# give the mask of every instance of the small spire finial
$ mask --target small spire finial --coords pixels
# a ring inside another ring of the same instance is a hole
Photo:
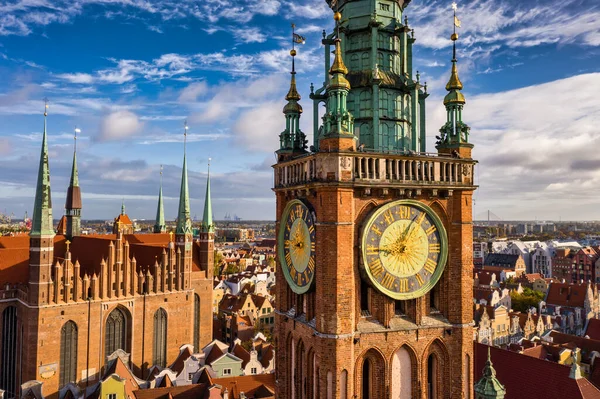
[[[188,127],[187,120],[185,120],[184,123],[184,154],[185,154],[187,142],[187,135]]]
[[[74,150],[76,153],[77,145],[77,134],[80,133],[81,133],[81,129],[77,128],[77,126],[75,126],[74,133]]]
[[[125,215],[125,210],[124,197],[122,200],[121,215]]]
[[[49,107],[48,104],[49,101],[47,97],[46,96],[43,100],[45,105],[44,108],[44,117],[47,117],[47,112]]]

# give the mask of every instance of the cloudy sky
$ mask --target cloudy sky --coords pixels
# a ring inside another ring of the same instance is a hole
[[[166,216],[175,219],[180,181],[184,120],[189,121],[188,154],[193,214],[202,214],[207,158],[212,157],[213,205],[218,220],[228,213],[247,219],[274,219],[271,166],[284,120],[281,111],[289,82],[291,21],[308,40],[297,56],[298,82],[305,110],[313,109],[308,99],[310,82],[319,87],[323,79],[323,48],[320,43],[322,29],[332,30],[332,17],[323,0],[49,0],[0,0],[0,211],[21,217],[32,208],[43,119],[43,97],[50,98],[48,125],[54,213],[61,216],[72,159],[74,127],[79,127],[78,156],[85,218],[113,218],[119,211],[123,197],[132,218],[153,218],[161,163],[163,167]],[[459,57],[466,98],[465,121],[471,125],[476,157],[479,161],[475,217],[482,217],[488,209],[503,219],[600,219],[600,96],[600,3],[594,0],[471,0],[458,2],[462,23]],[[449,74],[451,15],[450,0],[413,0],[406,11],[416,35],[415,69],[419,69],[432,94],[427,103],[429,150],[433,151],[433,139],[445,119],[442,99]],[[313,137],[310,111],[302,116],[303,130]]]

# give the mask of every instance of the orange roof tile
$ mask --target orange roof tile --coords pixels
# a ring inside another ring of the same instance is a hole
[[[275,385],[275,374],[264,374],[260,375],[252,375],[233,377],[221,378],[213,379],[213,383],[222,386],[222,394],[226,388],[229,391],[230,399],[239,399],[240,392],[244,392],[249,399],[256,398],[269,398],[274,397]],[[271,396],[263,396],[269,394],[270,391]],[[261,388],[262,385],[265,388]]]

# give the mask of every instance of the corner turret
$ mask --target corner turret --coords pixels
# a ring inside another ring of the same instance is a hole
[[[475,383],[474,390],[476,399],[503,399],[506,393],[505,388],[496,377],[496,373],[491,360],[491,356],[490,347],[488,347],[488,358],[483,370],[483,375],[481,379]]]
[[[440,153],[452,154],[453,156],[470,159],[473,146],[469,141],[470,127],[462,121],[462,112],[466,102],[465,97],[461,91],[463,89],[463,85],[458,75],[456,48],[456,43],[459,37],[455,29],[460,26],[460,22],[456,16],[457,5],[453,3],[454,15],[454,31],[451,37],[453,44],[453,53],[451,75],[446,87],[448,93],[444,99],[444,103],[447,113],[447,121],[440,130],[440,135],[435,137],[438,139],[436,147]]]

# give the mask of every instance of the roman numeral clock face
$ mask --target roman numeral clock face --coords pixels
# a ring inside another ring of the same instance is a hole
[[[286,207],[281,217],[278,238],[278,256],[285,277],[289,285],[294,292],[298,294],[306,293],[310,289],[314,279],[315,267],[315,228],[312,215],[308,207],[302,202],[298,200],[292,200]]]
[[[362,258],[362,268],[371,284],[384,294],[398,300],[412,299],[423,295],[433,288],[441,276],[447,259],[447,236],[443,225],[432,209],[416,201],[402,200],[387,204],[377,209],[368,219],[363,229],[361,246]]]

